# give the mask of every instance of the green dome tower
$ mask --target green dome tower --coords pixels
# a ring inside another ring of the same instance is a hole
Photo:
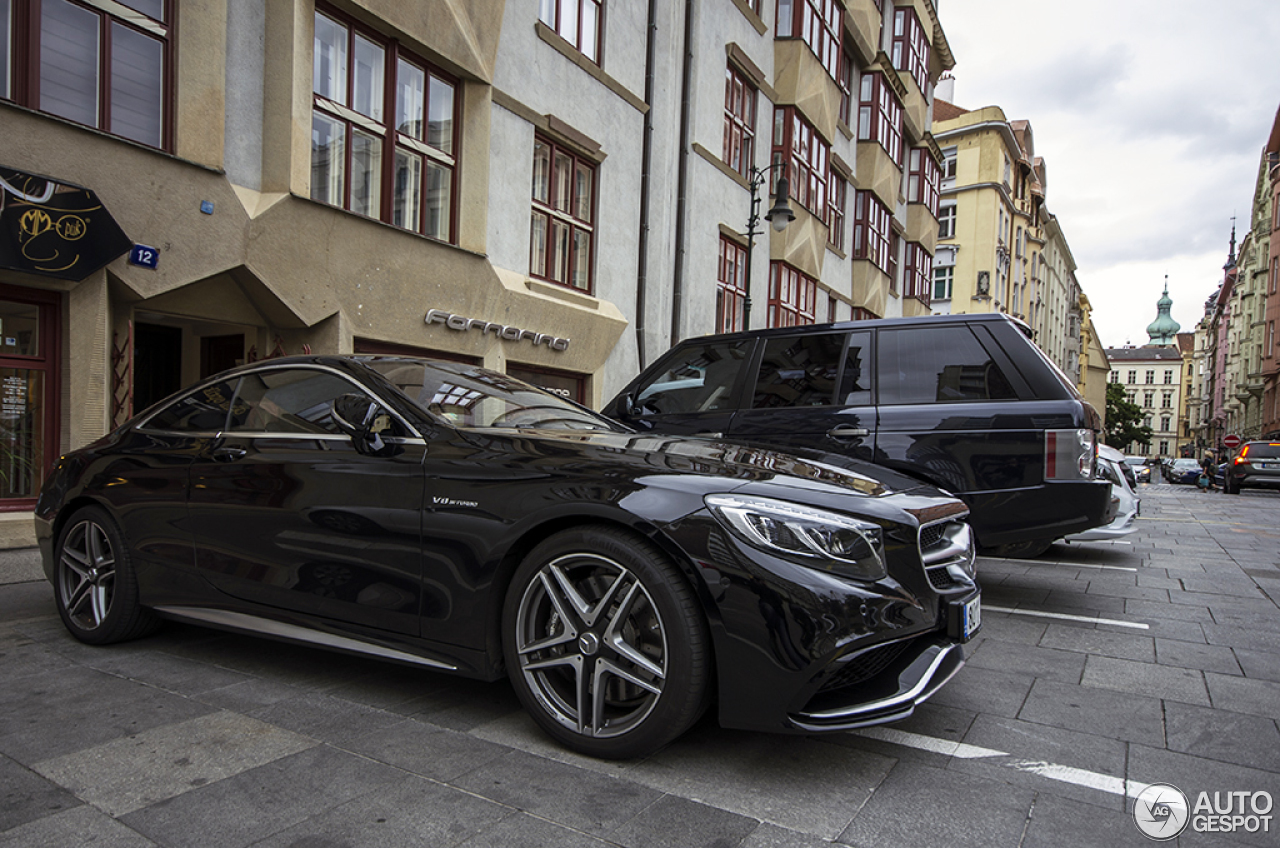
[[[1150,339],[1149,346],[1166,346],[1175,344],[1175,338],[1181,327],[1170,315],[1172,301],[1168,294],[1168,284],[1166,275],[1163,295],[1157,302],[1158,316],[1146,329]]]

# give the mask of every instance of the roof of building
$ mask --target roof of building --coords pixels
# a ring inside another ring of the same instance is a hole
[[[967,110],[946,101],[935,98],[933,109],[933,121],[939,122],[953,119],[962,115],[966,114],[971,110]]]
[[[1112,363],[1123,362],[1181,361],[1182,355],[1178,348],[1173,346],[1145,346],[1141,347],[1109,348],[1105,350],[1107,357]]]

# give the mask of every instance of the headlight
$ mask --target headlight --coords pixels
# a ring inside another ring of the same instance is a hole
[[[777,500],[726,495],[708,495],[703,499],[714,515],[749,543],[766,551],[802,561],[806,566],[864,580],[876,580],[885,576],[883,533],[879,525],[844,515]]]

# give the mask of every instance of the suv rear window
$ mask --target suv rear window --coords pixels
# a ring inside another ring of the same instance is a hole
[[[972,332],[964,326],[880,330],[878,375],[879,403],[884,404],[911,404],[1016,399],[1016,395],[1007,378]]]
[[[1269,459],[1280,458],[1280,443],[1251,443],[1246,445],[1247,457],[1252,458]]]

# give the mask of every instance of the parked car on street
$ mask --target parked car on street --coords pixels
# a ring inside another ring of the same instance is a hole
[[[1116,518],[1108,525],[1067,536],[1066,541],[1076,542],[1110,540],[1132,534],[1136,528],[1135,522],[1140,513],[1140,500],[1125,471],[1131,469],[1119,451],[1106,445],[1100,445],[1096,472],[1099,478],[1107,480],[1112,485],[1112,496],[1116,504]]]
[[[1033,557],[1060,537],[1111,523],[1110,485],[1093,477],[1100,418],[1069,381],[1030,339],[1026,325],[1000,313],[889,319],[768,329],[685,340],[645,369],[602,408],[605,414],[643,432],[697,435],[784,450],[813,449],[874,462],[955,493],[971,507],[971,524],[980,544],[998,555]]]
[[[41,555],[64,626],[83,643],[106,644],[143,636],[167,618],[282,639],[489,680],[507,676],[536,723],[559,743],[590,756],[621,758],[647,755],[684,732],[713,701],[725,727],[801,733],[842,730],[906,718],[963,665],[963,646],[982,624],[972,538],[962,501],[883,467],[846,461],[841,467],[742,445],[635,432],[551,393],[472,365],[393,357],[306,356],[270,360],[223,372],[157,405],[90,445],[62,456],[44,485],[34,514]]]
[[[1141,456],[1124,456],[1124,462],[1132,471],[1135,477],[1136,483],[1151,483],[1152,470],[1146,458]]]
[[[1201,471],[1200,463],[1191,458],[1176,458],[1170,463],[1166,474],[1167,481],[1173,484],[1183,484],[1196,485]]]
[[[1231,494],[1238,494],[1242,488],[1280,488],[1280,441],[1250,441],[1241,446],[1236,454],[1226,465],[1224,477],[1224,492]]]

